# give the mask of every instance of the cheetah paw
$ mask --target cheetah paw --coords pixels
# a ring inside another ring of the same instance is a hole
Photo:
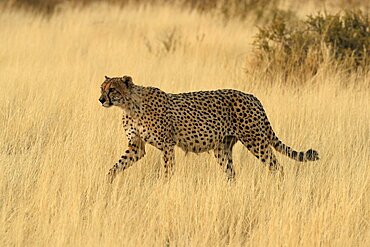
[[[106,177],[108,183],[111,183],[109,184],[113,183],[114,177],[115,179],[115,174],[116,174],[114,169],[110,169]]]

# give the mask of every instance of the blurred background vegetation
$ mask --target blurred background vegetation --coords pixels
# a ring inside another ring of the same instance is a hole
[[[244,18],[252,13],[260,18],[265,17],[275,12],[279,12],[279,6],[284,5],[298,5],[307,3],[307,1],[265,0],[172,0],[174,1],[168,0],[5,0],[8,6],[27,8],[45,13],[52,13],[58,9],[58,7],[66,3],[79,6],[87,6],[94,3],[101,2],[123,6],[129,4],[170,4],[192,9],[195,9],[202,12],[220,12],[227,18]],[[351,10],[360,8],[364,10],[369,10],[370,5],[369,1],[357,0],[310,0],[313,4],[322,6],[325,5],[329,7],[334,6],[337,8],[345,10]]]
[[[267,76],[281,75],[286,79],[296,79],[300,81],[305,81],[316,75],[320,68],[327,68],[331,67],[342,71],[353,72],[363,75],[369,73],[370,42],[369,13],[370,1],[356,0],[320,0],[298,1],[270,0],[177,0],[173,1],[167,0],[6,0],[5,4],[6,8],[24,9],[29,11],[48,16],[62,12],[65,5],[83,8],[98,3],[102,3],[124,7],[128,5],[134,6],[157,5],[172,5],[187,11],[194,11],[215,16],[227,22],[232,19],[251,21],[260,28],[253,42],[254,50],[247,58],[247,72],[263,71]],[[173,50],[176,43],[176,30],[174,29],[166,38],[164,45],[167,52]],[[311,13],[302,17],[297,15],[298,10],[303,7],[311,9]],[[148,50],[153,49],[148,42]]]
[[[322,68],[326,69],[332,67],[341,71],[354,72],[358,74],[367,74],[369,70],[370,44],[369,16],[360,10],[352,11],[347,10],[342,13],[332,14],[322,13],[318,13],[307,16],[304,20],[291,20],[290,16],[283,15],[275,16],[271,23],[260,28],[254,42],[256,48],[251,63],[255,65],[252,68],[264,68],[266,73],[271,76],[275,75],[279,73],[283,73],[284,78],[295,77],[306,80],[317,74],[318,70]]]

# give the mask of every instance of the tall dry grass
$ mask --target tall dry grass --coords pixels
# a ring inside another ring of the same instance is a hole
[[[226,24],[220,20],[192,12],[184,12],[172,7],[124,8],[112,8],[107,5],[97,5],[81,10],[68,8],[56,15],[47,18],[20,11],[3,10],[0,15],[0,130],[0,243],[4,246],[286,246],[370,246],[370,122],[369,79],[323,67],[313,79],[300,87],[287,87],[282,78],[277,77],[274,82],[268,82],[262,73],[245,74],[245,58],[251,48],[250,44],[256,29],[248,22],[231,21]],[[229,185],[211,154],[187,155],[176,149],[176,172],[170,181],[161,178],[162,162],[158,151],[148,146],[146,157],[122,174],[111,186],[105,182],[105,174],[125,149],[126,142],[121,125],[119,109],[103,109],[98,102],[100,84],[105,74],[110,76],[130,74],[138,84],[157,86],[170,92],[224,88],[234,88],[255,94],[263,103],[276,132],[283,141],[299,150],[313,148],[320,150],[321,160],[317,162],[300,164],[278,154],[278,158],[285,168],[285,178],[282,182],[268,173],[265,167],[239,144],[234,150],[234,160],[237,174],[235,183]]]

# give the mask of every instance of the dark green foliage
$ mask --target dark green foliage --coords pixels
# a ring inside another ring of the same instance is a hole
[[[277,17],[267,26],[260,28],[255,40],[256,50],[256,61],[254,61],[259,67],[264,66],[267,72],[272,73],[282,72],[286,75],[299,73],[300,75],[311,76],[316,74],[319,68],[324,62],[331,63],[342,66],[351,71],[369,71],[370,45],[370,29],[368,16],[359,11],[349,11],[342,14],[331,15],[319,13],[315,15],[308,16],[306,21],[288,21],[286,17],[282,16]]]
[[[306,22],[308,27],[317,38],[321,38],[326,44],[330,44],[333,48],[333,52],[336,59],[342,60],[350,56],[354,58],[356,65],[362,65],[369,56],[370,54],[370,29],[368,16],[360,12],[346,12],[344,16],[336,15],[323,15],[319,14],[315,16],[309,16]]]

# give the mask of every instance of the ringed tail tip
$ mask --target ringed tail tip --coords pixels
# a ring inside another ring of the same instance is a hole
[[[307,157],[305,157],[307,161],[313,161],[321,159],[319,158],[319,154],[316,150],[310,149],[306,151],[305,156]]]

